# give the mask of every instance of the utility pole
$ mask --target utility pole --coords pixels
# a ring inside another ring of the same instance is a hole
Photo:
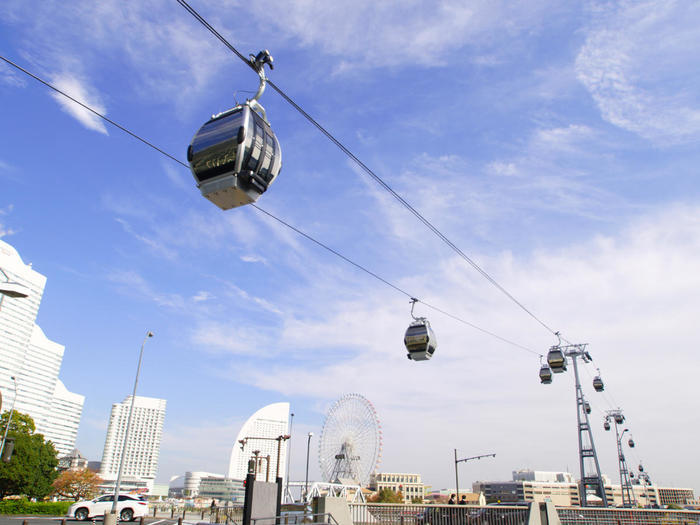
[[[455,476],[456,482],[456,493],[457,503],[459,503],[459,495],[460,497],[459,488],[458,465],[461,462],[465,462],[473,460],[479,460],[483,458],[490,457],[494,457],[497,455],[494,453],[486,454],[470,457],[459,459],[457,457],[457,449],[454,449]]]

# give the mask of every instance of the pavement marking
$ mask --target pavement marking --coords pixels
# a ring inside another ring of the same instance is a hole
[[[50,516],[52,517],[48,517],[42,516],[43,517],[35,516],[31,516],[29,517],[12,517],[8,519],[15,520],[25,520],[29,521],[40,520],[55,520],[59,521],[65,518]]]

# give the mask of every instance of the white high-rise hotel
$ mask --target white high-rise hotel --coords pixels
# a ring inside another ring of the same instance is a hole
[[[135,489],[145,488],[152,489],[158,468],[159,453],[167,400],[140,396],[136,396],[131,426],[129,432],[122,476],[123,486]],[[125,436],[132,396],[128,396],[123,402],[113,404],[104,449],[100,471],[100,475],[105,481],[114,483],[117,477]]]
[[[24,286],[28,297],[12,297],[0,293],[0,390],[3,395],[3,407],[8,410],[14,396],[14,383],[10,377],[15,376],[17,384],[17,394],[15,410],[29,414],[35,421],[37,432],[43,434],[47,440],[52,441],[60,456],[70,453],[74,448],[85,396],[69,392],[58,378],[64,352],[64,346],[49,340],[35,322],[46,283],[46,277],[34,270],[30,264],[25,264],[15,249],[0,239],[0,281],[16,282]]]

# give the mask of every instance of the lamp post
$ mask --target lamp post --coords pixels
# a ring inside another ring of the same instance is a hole
[[[6,272],[0,267],[0,272],[6,281],[0,282],[0,308],[1,310],[6,295],[7,296],[13,298],[27,298],[29,295],[29,289],[20,283],[12,281]],[[15,393],[8,420],[2,440],[0,444],[0,458],[4,449],[7,435],[11,422],[16,399],[17,397],[17,382],[15,376],[10,376],[14,383],[14,387]],[[0,400],[2,399],[0,395]]]
[[[15,376],[11,376],[12,381],[13,379],[15,393],[11,407],[8,419],[2,440],[0,444],[0,456],[1,458],[4,449],[7,436],[10,426],[12,420],[13,412],[17,395],[17,382]]]
[[[459,488],[458,467],[458,463],[462,462],[466,462],[472,460],[479,460],[483,458],[490,457],[494,457],[497,455],[494,453],[486,454],[470,457],[459,459],[457,457],[457,449],[454,449],[455,465],[456,492],[457,503],[459,503]]]
[[[115,525],[117,517],[117,505],[123,470],[128,441],[128,436],[132,420],[138,381],[145,343],[147,339],[153,337],[153,332],[148,331],[142,343],[139,356],[133,391],[124,439],[115,488],[114,497],[111,510],[109,514],[105,514],[104,521],[104,525]]]
[[[308,494],[308,480],[309,464],[309,460],[310,442],[313,435],[313,431],[308,433],[307,445],[306,466],[305,483],[304,498],[305,500]]]
[[[287,457],[286,478],[285,499],[289,493],[290,495],[289,488],[290,471],[291,449],[291,442],[292,432],[294,413],[291,413],[288,436],[289,435],[287,446]]]
[[[25,286],[17,282],[11,281],[6,272],[0,267],[0,271],[5,279],[5,281],[0,283],[0,306],[5,295],[14,298],[26,298],[29,294],[29,289]]]

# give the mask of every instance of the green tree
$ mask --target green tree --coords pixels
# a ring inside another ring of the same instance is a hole
[[[58,474],[56,467],[58,463],[56,450],[51,442],[46,442],[43,435],[35,432],[36,428],[32,418],[26,414],[15,412],[12,417],[8,437],[15,440],[13,455],[9,463],[0,462],[0,499],[8,495],[25,495],[31,498],[43,499],[50,494],[53,488],[52,483]],[[3,433],[10,414],[6,412],[0,416],[0,428]]]
[[[401,490],[398,493],[389,488],[383,488],[368,498],[368,501],[374,503],[404,503],[404,499]]]

